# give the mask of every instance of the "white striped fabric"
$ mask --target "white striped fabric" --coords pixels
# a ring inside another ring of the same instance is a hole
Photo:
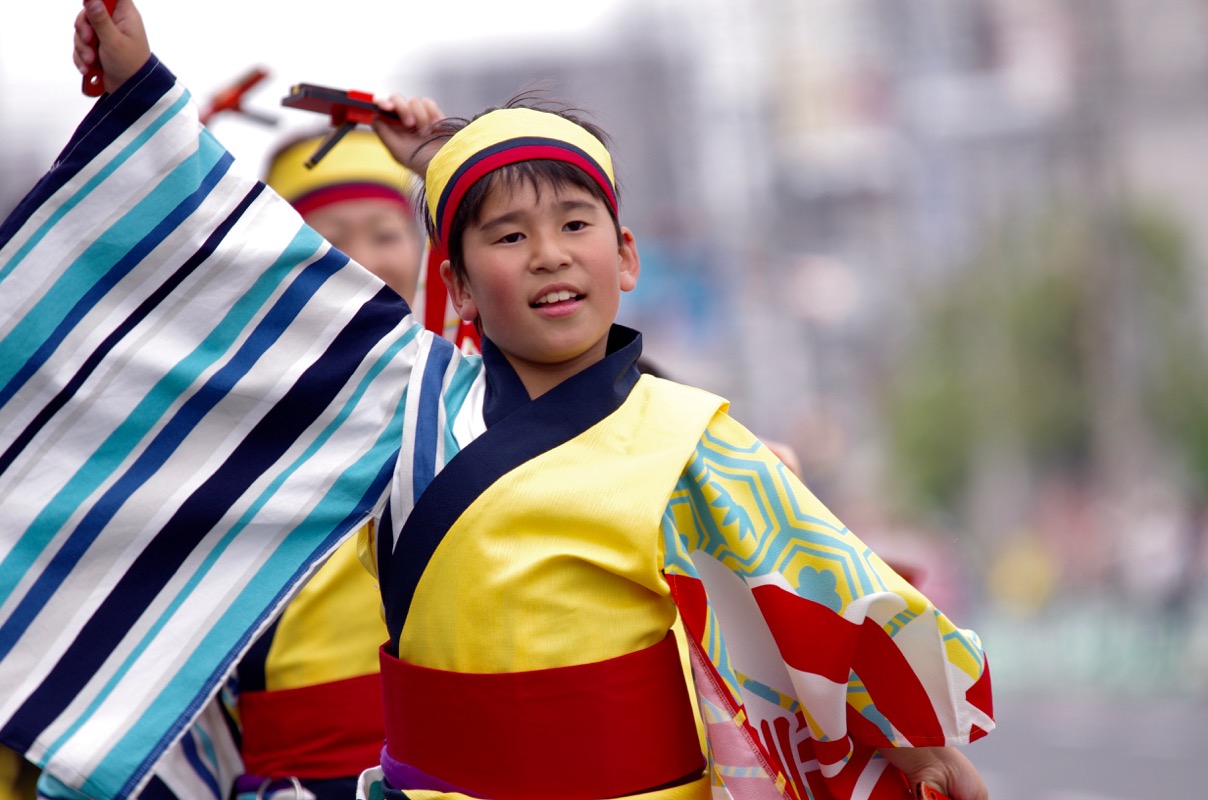
[[[458,449],[446,403],[473,417],[482,413],[463,402],[482,371],[416,325],[395,295],[304,226],[292,208],[261,185],[230,171],[231,156],[200,126],[188,95],[155,59],[89,115],[56,165],[0,229],[0,688],[0,740],[24,751],[62,782],[95,797],[125,797],[135,791],[152,763],[188,724],[247,645],[317,562],[382,506],[391,486],[408,487],[439,469]],[[439,408],[419,427],[402,401]]]
[[[168,797],[191,800],[227,800],[229,789],[242,771],[242,758],[230,724],[218,702],[211,701],[185,733],[156,764],[153,780],[160,782],[151,791],[143,791],[143,797]]]

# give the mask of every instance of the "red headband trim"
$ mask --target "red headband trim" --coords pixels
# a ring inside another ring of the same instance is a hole
[[[323,207],[337,203],[355,200],[372,199],[392,201],[408,212],[413,211],[413,205],[407,197],[394,188],[375,183],[348,183],[322,187],[303,195],[291,203],[301,215],[305,216]]]

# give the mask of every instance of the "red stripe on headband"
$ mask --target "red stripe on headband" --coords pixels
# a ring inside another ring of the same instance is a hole
[[[617,201],[611,182],[595,161],[578,152],[552,144],[534,144],[507,148],[487,155],[467,167],[446,190],[442,212],[442,219],[438,221],[441,241],[447,247],[452,221],[465,194],[478,180],[493,171],[509,164],[535,160],[554,160],[569,163],[581,169],[595,181],[603,191],[614,214],[617,214]]]
[[[412,205],[408,198],[394,188],[374,183],[347,183],[323,187],[305,194],[291,203],[303,217],[325,206],[342,202],[367,199],[392,201],[410,213]]]

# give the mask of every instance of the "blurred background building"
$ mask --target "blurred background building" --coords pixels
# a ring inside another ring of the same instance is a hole
[[[789,442],[801,456],[805,481],[856,533],[916,576],[927,594],[986,638],[998,686],[1009,693],[1115,697],[1093,708],[1038,702],[1015,706],[1055,730],[1111,728],[1123,713],[1161,740],[1154,757],[1187,756],[1202,736],[1167,706],[1202,709],[1208,698],[1208,252],[1208,2],[1190,0],[648,0],[612,3],[589,30],[432,47],[350,87],[432,95],[450,115],[466,116],[534,87],[584,109],[611,134],[618,159],[623,221],[637,233],[644,266],[640,288],[622,304],[624,321],[644,331],[647,352],[668,374],[728,396],[736,416],[759,434]],[[5,75],[0,90],[0,208],[11,207],[67,137],[46,141],[44,121],[10,98],[21,76]],[[214,122],[213,131],[255,169],[277,133],[245,137],[249,124],[234,116]],[[228,77],[247,66],[240,53],[223,53]],[[1116,786],[1081,798],[1144,797]],[[1134,755],[1133,774],[1153,775],[1149,754]],[[316,71],[283,79],[331,83]],[[998,783],[998,798],[1027,796]],[[1110,753],[1116,742],[1091,738],[1091,745]],[[270,90],[260,104],[279,114]]]

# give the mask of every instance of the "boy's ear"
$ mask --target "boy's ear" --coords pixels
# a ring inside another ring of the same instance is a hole
[[[478,311],[470,293],[468,285],[453,269],[449,260],[444,260],[440,266],[440,276],[447,289],[450,298],[456,311],[461,319],[467,322],[473,322],[478,316]]]
[[[640,270],[640,261],[633,232],[629,228],[621,226],[621,242],[619,251],[620,287],[622,291],[632,291],[636,286]]]

